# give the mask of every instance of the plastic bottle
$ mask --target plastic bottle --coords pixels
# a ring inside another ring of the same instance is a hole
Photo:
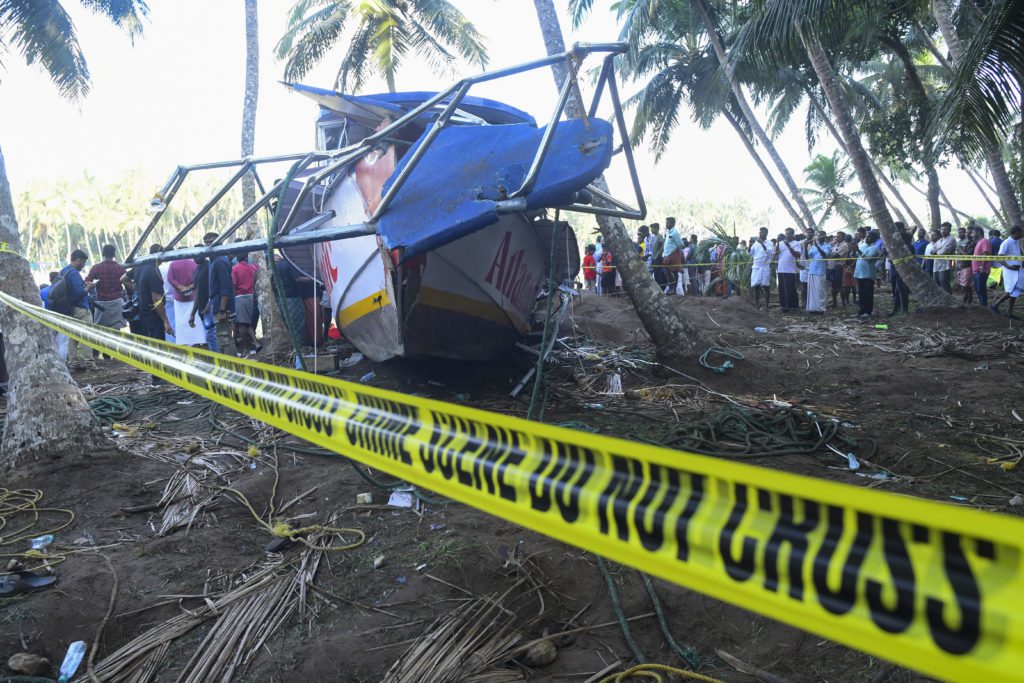
[[[71,644],[60,668],[58,681],[61,683],[66,683],[72,679],[86,653],[86,643],[83,641],[76,641]]]
[[[35,550],[40,550],[53,542],[55,537],[51,534],[41,536],[31,539],[31,548]]]
[[[886,324],[878,324],[874,325],[875,330],[880,330],[887,331],[890,327]]]

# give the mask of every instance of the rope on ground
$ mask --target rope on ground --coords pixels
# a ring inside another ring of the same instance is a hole
[[[282,519],[275,520],[276,499],[279,480],[279,472],[276,461],[276,445],[275,448],[274,480],[269,502],[267,520],[265,520],[256,512],[248,498],[240,491],[232,487],[218,487],[219,490],[232,493],[251,514],[255,520],[276,538],[286,538],[294,542],[299,542],[313,550],[335,552],[350,550],[360,546],[365,542],[365,533],[360,529],[319,525],[313,525],[297,528],[292,528]],[[356,541],[336,546],[315,546],[303,537],[313,532],[318,532],[333,535],[354,534],[359,537]]]
[[[633,636],[623,609],[616,586],[605,561],[601,556],[596,556],[598,566],[603,577],[608,590],[614,613],[622,631],[624,638],[634,657],[638,662],[643,663],[647,661],[645,656]]]
[[[71,509],[38,507],[44,496],[42,490],[26,489],[12,490],[0,487],[0,547],[18,544],[33,538],[54,534],[70,526],[75,518],[75,514]],[[36,549],[12,553],[0,553],[0,558],[12,558],[39,561],[40,565],[26,569],[30,571],[56,566],[67,559],[64,554],[48,554]],[[53,527],[37,528],[42,514],[49,512],[67,515],[67,520]],[[28,515],[32,519],[20,527],[2,536],[10,521],[21,515]],[[10,573],[0,568],[0,576]]]
[[[728,404],[706,418],[672,425],[655,443],[710,456],[732,458],[749,458],[797,455],[854,458],[871,459],[877,450],[877,444],[871,439],[855,440],[844,433],[845,424],[833,418],[824,418],[810,411],[788,406],[761,406],[751,407]]]
[[[732,349],[716,346],[712,346],[705,351],[699,358],[700,365],[711,370],[717,374],[723,374],[734,366],[730,359],[743,360],[744,356],[740,353]],[[719,364],[712,364],[710,360],[711,356],[722,356],[727,358]]]
[[[600,683],[621,683],[632,677],[642,676],[659,682],[663,680],[657,672],[672,674],[688,679],[702,681],[706,683],[725,683],[719,679],[694,672],[666,665],[653,663],[645,663],[630,668],[625,671],[602,678]]]
[[[92,683],[100,683],[100,680],[96,674],[93,667],[93,663],[99,648],[100,643],[103,633],[110,618],[113,613],[119,588],[119,578],[110,560],[105,554],[96,552],[103,559],[112,578],[112,583],[110,597],[107,610],[98,627],[93,639],[92,645],[86,663],[87,674]]]
[[[675,640],[668,625],[661,602],[655,591],[649,575],[639,572],[647,592],[653,604],[660,630],[667,643],[675,653],[693,668],[700,668],[704,663],[695,648],[689,646],[685,648],[681,647]]]

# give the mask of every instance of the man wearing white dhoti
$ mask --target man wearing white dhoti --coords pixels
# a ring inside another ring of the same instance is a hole
[[[1021,274],[1022,252],[1020,241],[1024,235],[1024,230],[1019,226],[1014,226],[1010,231],[1009,237],[1002,242],[999,248],[999,255],[1006,258],[1000,260],[998,264],[1002,269],[1004,293],[990,308],[993,312],[1000,314],[999,308],[1003,302],[1009,300],[1007,316],[1013,317],[1013,311],[1016,300],[1024,293],[1024,278]]]
[[[756,306],[760,309],[760,299],[763,291],[765,301],[763,310],[768,311],[770,296],[770,267],[773,249],[767,239],[768,231],[767,227],[761,227],[757,239],[752,242],[749,252],[752,259],[751,280],[750,284],[754,292]]]

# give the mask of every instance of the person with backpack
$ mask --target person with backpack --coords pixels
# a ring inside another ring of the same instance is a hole
[[[67,315],[83,322],[93,322],[87,294],[95,286],[95,282],[87,283],[82,279],[81,271],[88,260],[88,254],[79,248],[71,252],[69,264],[60,271],[60,276],[56,282],[52,284],[47,294],[48,303],[51,309],[58,313]],[[68,343],[67,363],[73,372],[86,368],[95,369],[95,364],[90,351],[85,348],[75,339],[71,338]]]

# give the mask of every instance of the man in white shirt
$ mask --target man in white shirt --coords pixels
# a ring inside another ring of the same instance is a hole
[[[757,239],[752,241],[749,252],[752,259],[751,284],[754,293],[756,308],[761,308],[760,300],[762,291],[765,299],[764,308],[767,312],[770,298],[770,265],[773,252],[772,245],[767,241],[768,227],[760,227]]]
[[[940,256],[951,255],[955,253],[957,245],[956,238],[950,234],[951,228],[951,224],[947,222],[943,222],[940,227],[941,236],[933,249],[933,253]],[[950,272],[950,260],[945,258],[934,259],[933,272],[933,277],[936,283],[946,291],[951,293]]]
[[[799,311],[799,304],[797,292],[798,274],[797,260],[800,256],[800,249],[803,242],[794,240],[794,228],[787,228],[779,243],[778,254],[778,265],[777,270],[779,285],[779,301],[781,312],[790,312]]]
[[[1007,258],[1000,261],[998,265],[1002,268],[1002,273],[1004,293],[990,308],[994,313],[999,314],[999,307],[1005,301],[1009,300],[1008,316],[1013,318],[1013,309],[1017,298],[1024,294],[1024,277],[1021,272],[1022,262],[1022,251],[1020,242],[1024,236],[1024,230],[1019,226],[1014,226],[1010,231],[1009,237],[1002,242],[999,249],[999,255]]]

